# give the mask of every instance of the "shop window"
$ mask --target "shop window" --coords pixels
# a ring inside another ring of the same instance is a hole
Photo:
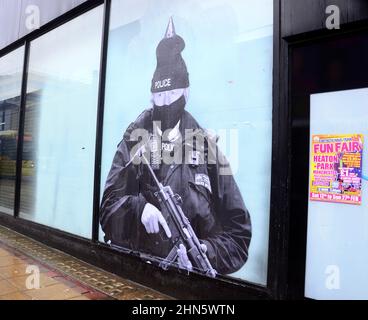
[[[233,174],[220,177],[215,173],[208,173],[209,167],[197,165],[201,154],[192,150],[190,155],[192,180],[188,176],[175,178],[169,184],[183,199],[185,212],[190,218],[193,228],[200,240],[208,249],[207,256],[220,273],[259,284],[265,285],[267,281],[268,245],[271,180],[273,21],[273,0],[251,1],[142,1],[112,0],[108,53],[103,141],[101,187],[101,218],[100,241],[114,246],[142,253],[143,258],[156,262],[163,257],[160,240],[153,241],[154,236],[147,235],[147,227],[141,220],[148,202],[160,208],[151,191],[146,190],[147,174],[137,169],[127,169],[132,156],[127,129],[131,123],[135,123],[132,129],[146,126],[146,120],[152,120],[151,115],[161,113],[161,120],[165,120],[181,133],[199,124],[201,128],[210,129],[219,137],[218,145],[230,163]],[[165,171],[170,169],[159,164],[155,171],[164,184],[169,182]],[[185,129],[184,120],[179,123],[175,117],[184,114],[181,108],[184,104],[188,114],[185,119],[192,123]],[[159,150],[168,151],[176,147],[169,141],[160,145]],[[152,245],[150,249],[139,244],[142,233]],[[156,108],[156,112],[147,111],[136,121],[143,111],[159,105],[169,107]],[[168,120],[165,115],[166,110],[176,110]],[[217,177],[220,181],[220,190],[216,189]],[[182,165],[183,173],[188,166]],[[167,95],[177,95],[177,99]]]
[[[291,97],[293,125],[291,182],[292,198],[291,210],[295,219],[292,224],[294,232],[294,247],[298,247],[298,253],[294,252],[293,268],[304,273],[294,272],[298,277],[293,280],[304,287],[304,295],[309,298],[327,300],[368,299],[368,279],[365,275],[368,258],[366,251],[368,240],[367,228],[368,216],[368,154],[367,150],[368,122],[367,100],[368,96],[368,62],[365,58],[368,54],[368,33],[364,29],[353,33],[343,34],[338,37],[327,38],[322,41],[308,41],[299,46],[292,48],[290,61],[291,71]]]
[[[20,217],[87,238],[91,238],[93,203],[93,196],[98,88],[102,30],[103,7],[100,6],[53,30],[31,42],[30,51],[25,120],[23,158],[21,194]]]
[[[9,214],[13,214],[15,187],[16,166],[17,154],[18,128],[19,126],[19,115],[21,96],[22,73],[23,69],[24,53],[24,47],[22,47],[0,58],[0,212]]]

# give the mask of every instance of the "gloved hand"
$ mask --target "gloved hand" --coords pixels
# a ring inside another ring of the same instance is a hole
[[[182,244],[180,244],[179,248],[177,251],[178,256],[178,260],[179,268],[184,269],[190,271],[192,271],[193,267],[191,262],[187,254],[187,251],[184,245]],[[201,244],[201,248],[204,253],[208,252],[207,251],[207,247],[205,244]]]
[[[171,238],[171,232],[167,223],[162,214],[156,207],[149,203],[147,203],[144,208],[141,218],[141,221],[145,228],[148,234],[155,234],[159,233],[159,224],[162,226],[168,238]]]

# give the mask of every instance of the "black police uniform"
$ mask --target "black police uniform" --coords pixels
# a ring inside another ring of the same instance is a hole
[[[163,185],[170,185],[174,192],[180,195],[183,201],[182,208],[189,220],[197,236],[208,248],[207,255],[213,267],[221,274],[229,274],[237,271],[244,265],[248,257],[248,251],[251,239],[251,220],[237,185],[232,175],[221,175],[220,170],[230,166],[225,158],[219,153],[215,163],[163,165],[157,173]],[[132,141],[130,135],[134,129],[145,129],[152,133],[152,108],[145,111],[130,125],[118,147],[110,172],[107,179],[101,206],[100,219],[106,242],[110,241],[113,245],[158,257],[165,258],[168,252],[159,235],[148,234],[141,221],[142,213],[147,201],[160,209],[159,205],[153,193],[157,190],[147,170],[147,166],[128,164],[131,160],[130,151],[138,142]],[[184,146],[188,147],[190,141],[184,139],[185,135],[185,129],[194,129],[208,139],[206,133],[188,112],[184,111],[181,117],[180,128],[183,139],[180,143],[184,154]],[[205,148],[199,152],[204,158],[208,155],[210,148]]]

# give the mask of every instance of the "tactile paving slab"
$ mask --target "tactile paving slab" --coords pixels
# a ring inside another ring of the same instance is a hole
[[[107,272],[60,251],[56,250],[25,236],[15,232],[0,225],[0,241],[14,249],[54,269],[67,275],[88,286],[105,294],[114,299],[121,300],[166,300],[172,298],[140,285]]]

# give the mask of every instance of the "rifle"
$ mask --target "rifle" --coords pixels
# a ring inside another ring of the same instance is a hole
[[[173,247],[168,255],[159,265],[162,269],[167,270],[176,260],[178,256],[177,251],[179,248],[180,244],[183,244],[187,250],[188,255],[194,267],[206,275],[214,278],[218,274],[212,266],[205,252],[188,219],[181,208],[182,200],[178,194],[174,194],[170,186],[163,186],[159,181],[150,164],[144,154],[144,148],[139,151],[140,158],[145,162],[154,181],[159,190],[155,194],[161,206],[161,210],[166,212],[171,219],[178,233],[178,237],[172,236],[172,241]]]

